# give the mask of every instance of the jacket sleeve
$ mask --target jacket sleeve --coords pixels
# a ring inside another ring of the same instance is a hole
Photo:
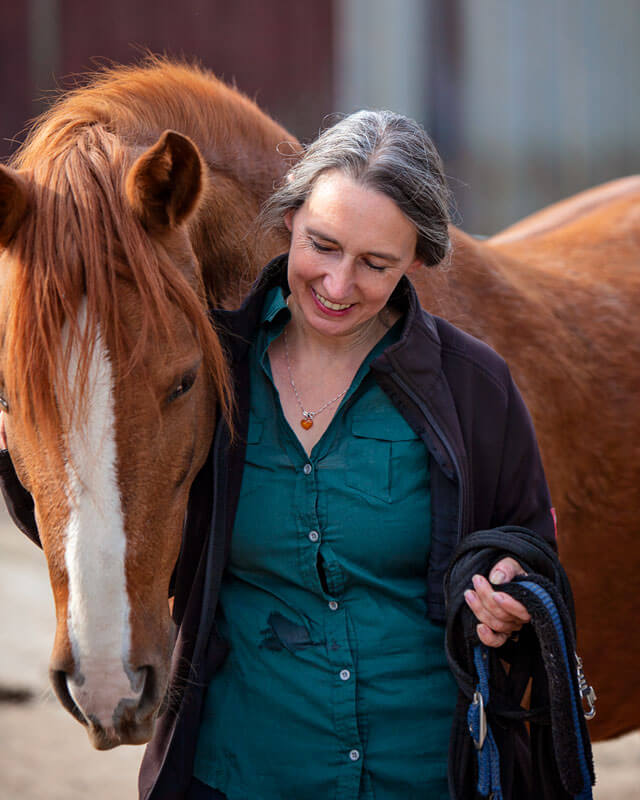
[[[527,408],[513,380],[509,377],[508,402],[499,478],[491,527],[507,525],[518,525],[529,529],[538,534],[556,549],[556,533],[555,516],[532,421]]]
[[[33,498],[22,485],[19,480],[9,454],[9,450],[0,450],[0,486],[9,513],[18,528],[37,545],[41,547],[40,540],[35,519]]]

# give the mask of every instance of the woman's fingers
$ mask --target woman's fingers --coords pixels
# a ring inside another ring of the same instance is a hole
[[[481,642],[487,646],[492,647],[501,647],[507,640],[509,638],[507,634],[501,633],[497,633],[487,626],[483,624],[479,624],[476,629]]]
[[[474,590],[482,606],[495,618],[506,621],[516,618],[521,624],[530,621],[530,616],[525,607],[519,602],[506,593],[497,591],[482,575],[475,575],[473,579]]]
[[[522,625],[530,621],[530,616],[525,607],[513,598],[503,592],[496,592],[493,586],[482,576],[476,575],[473,579],[474,589],[465,591],[465,600],[480,623],[478,627],[478,635],[482,642],[489,646],[496,647],[502,645],[512,633],[521,629]]]
[[[493,608],[490,608],[484,605],[476,593],[470,589],[465,594],[465,600],[478,620],[497,632],[508,634],[520,629],[526,620],[523,620],[510,614],[505,613],[500,609],[495,613]]]
[[[522,604],[504,592],[496,591],[495,586],[511,581],[517,575],[526,574],[521,565],[513,558],[505,557],[495,564],[490,575],[491,583],[481,575],[476,575],[472,578],[474,589],[465,591],[465,600],[479,622],[477,629],[479,639],[487,646],[498,647],[505,643],[511,634],[521,629],[522,625],[530,621],[530,615]]]
[[[491,583],[495,585],[508,582],[518,575],[526,575],[525,571],[519,563],[514,559],[510,557],[505,557],[495,564],[489,577]]]

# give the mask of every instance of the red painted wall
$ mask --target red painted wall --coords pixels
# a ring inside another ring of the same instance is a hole
[[[57,0],[59,20],[59,64],[55,75],[64,86],[64,77],[91,69],[97,58],[129,63],[139,57],[140,49],[197,59],[256,99],[261,106],[299,137],[313,138],[327,113],[333,111],[332,3],[327,0],[174,0]],[[10,48],[0,48],[0,138],[10,137],[20,130],[32,112],[32,100],[54,85],[34,87],[30,80],[26,3],[7,3],[3,16],[3,39],[12,44]],[[11,148],[2,140],[0,156],[6,156]]]
[[[17,135],[33,112],[31,101],[33,94],[30,84],[27,50],[27,3],[12,2],[3,4],[1,24],[0,45],[0,159],[10,153],[16,147],[9,140]]]

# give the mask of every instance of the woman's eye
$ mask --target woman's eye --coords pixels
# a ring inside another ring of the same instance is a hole
[[[196,372],[189,372],[184,375],[179,383],[168,396],[168,402],[171,403],[187,393],[192,387],[195,381],[196,376]]]
[[[384,272],[387,268],[386,266],[382,266],[373,264],[365,259],[365,264],[371,269],[375,271],[382,272]]]
[[[311,238],[311,243],[314,249],[321,253],[330,252],[333,248],[330,246],[323,245],[312,239]]]

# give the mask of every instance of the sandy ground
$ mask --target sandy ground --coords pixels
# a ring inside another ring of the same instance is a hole
[[[48,688],[47,663],[54,630],[53,606],[44,559],[39,551],[25,539],[9,521],[3,505],[0,510],[0,722],[0,800],[133,800],[137,797],[136,776],[143,748],[126,747],[107,752],[98,752],[92,749],[82,727],[59,706]],[[640,732],[615,741],[598,744],[594,747],[598,782],[595,800],[638,800],[640,796]],[[23,702],[1,702],[8,690],[29,695],[30,699]],[[299,797],[285,800],[305,800]]]

